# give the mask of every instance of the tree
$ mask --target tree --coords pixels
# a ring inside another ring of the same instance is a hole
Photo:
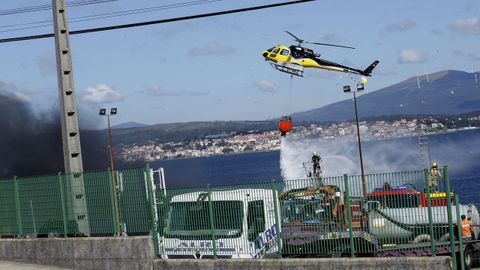
[[[227,148],[223,148],[222,151],[225,155],[226,154],[234,152],[234,149],[226,147]]]
[[[221,141],[216,143],[216,145],[222,147],[220,146],[225,146],[230,145],[222,139]]]
[[[199,143],[196,143],[195,145],[195,149],[198,150],[202,150],[206,149],[206,146]]]

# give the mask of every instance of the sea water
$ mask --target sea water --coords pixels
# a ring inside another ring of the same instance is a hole
[[[164,167],[167,188],[210,185],[224,185],[248,183],[268,182],[272,180],[279,180],[305,177],[300,169],[288,177],[290,167],[299,167],[303,161],[309,161],[311,150],[317,150],[323,159],[324,172],[329,176],[338,176],[344,173],[351,174],[359,174],[358,151],[355,137],[344,137],[345,143],[339,139],[329,143],[320,141],[311,140],[297,147],[296,158],[286,165],[281,164],[280,160],[289,155],[283,146],[281,151],[261,152],[172,160],[158,161],[150,163],[153,168]],[[441,167],[448,164],[451,186],[452,190],[459,196],[462,203],[472,202],[479,206],[480,197],[480,129],[475,129],[432,135],[428,136],[429,147],[432,160],[439,163]],[[366,141],[362,143],[365,173],[374,173],[422,170],[418,140],[417,136],[391,139]]]

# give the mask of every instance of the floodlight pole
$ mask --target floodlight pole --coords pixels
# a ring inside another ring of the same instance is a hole
[[[112,141],[111,129],[110,120],[110,114],[107,114],[108,129],[109,139],[109,153],[111,166],[112,174],[113,176],[113,173],[115,170],[113,158]]]
[[[367,191],[366,190],[366,184],[364,170],[363,160],[361,142],[360,131],[359,126],[359,122],[357,106],[356,95],[356,91],[353,92],[354,99],[355,115],[356,119],[357,137],[359,153],[360,162],[361,174],[362,179],[362,183],[363,197],[365,201],[367,197],[366,195]]]
[[[361,174],[362,186],[363,200],[366,201],[367,197],[367,190],[365,177],[363,161],[361,142],[361,139],[359,125],[359,120],[357,106],[356,92],[363,90],[365,85],[362,83],[356,85],[356,91],[353,91],[354,103],[355,115],[357,134],[357,141],[358,145],[360,162]],[[345,85],[342,90],[346,93],[350,93],[351,89],[350,85]]]
[[[116,115],[117,111],[117,108],[111,108],[109,114],[105,108],[101,108],[100,111],[100,116],[106,116],[107,118],[108,127],[109,149],[109,154],[111,170],[111,177],[112,177],[111,181],[113,189],[114,205],[114,217],[116,221],[117,228],[116,229],[117,236],[123,235],[122,228],[120,223],[119,202],[118,190],[117,185],[114,162],[113,155],[113,151],[112,136],[111,131],[110,116]]]
[[[55,37],[58,88],[59,93],[63,151],[65,173],[68,175],[66,184],[68,197],[67,205],[74,211],[69,212],[69,219],[75,220],[78,226],[79,233],[86,235],[90,234],[83,176],[83,168],[80,139],[80,132],[78,123],[72,65],[68,26],[65,0],[52,0],[52,7]]]

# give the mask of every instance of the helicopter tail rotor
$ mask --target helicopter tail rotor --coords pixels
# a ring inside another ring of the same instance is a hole
[[[362,72],[360,73],[364,76],[372,76],[370,75],[374,68],[378,65],[379,61],[377,60],[375,61],[368,67]]]

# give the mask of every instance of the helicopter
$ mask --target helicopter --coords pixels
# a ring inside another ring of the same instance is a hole
[[[306,41],[297,37],[288,31],[284,31],[293,37],[299,44],[290,46],[278,45],[262,52],[262,56],[276,69],[283,72],[298,76],[303,77],[304,68],[316,68],[340,72],[350,73],[365,76],[371,76],[371,73],[380,61],[375,61],[364,70],[357,69],[326,60],[320,58],[320,54],[315,53],[313,50],[302,46],[302,43],[351,49],[355,49],[354,47],[332,44]],[[366,81],[366,78],[362,78],[362,81]]]

